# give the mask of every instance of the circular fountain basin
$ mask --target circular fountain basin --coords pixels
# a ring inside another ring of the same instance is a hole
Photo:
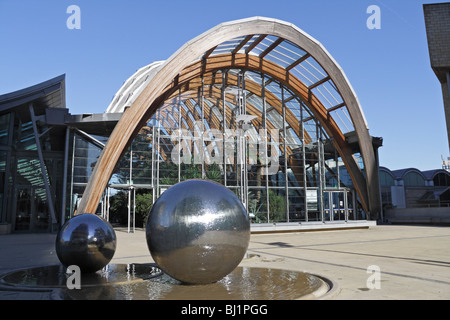
[[[53,291],[52,298],[68,300],[207,300],[278,300],[311,299],[319,298],[327,294],[331,288],[329,282],[322,277],[303,272],[270,268],[238,267],[232,272],[217,282],[204,285],[188,285],[172,278],[163,272],[154,264],[110,264],[98,272],[89,274],[81,274],[81,289],[68,289],[68,281],[72,283],[73,278],[69,280],[70,274],[66,274],[66,268],[61,265],[56,265],[16,270],[0,276],[0,286],[7,289],[27,291],[44,290]]]

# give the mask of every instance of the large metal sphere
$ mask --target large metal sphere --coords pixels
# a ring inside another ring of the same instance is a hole
[[[107,265],[114,255],[116,248],[116,235],[114,230],[110,224],[100,217],[94,214],[80,214],[72,218],[66,222],[58,233],[55,244],[57,255],[61,263],[66,266],[75,265],[79,266],[81,271],[85,273],[95,272]]]
[[[245,254],[248,247],[250,236],[250,225],[247,213],[240,200],[227,188],[217,183],[203,180],[189,180],[177,184],[165,191],[154,204],[150,212],[146,227],[146,235],[148,247],[153,258],[160,268],[170,276],[182,282],[194,284],[202,284],[216,282],[234,270],[241,261]]]

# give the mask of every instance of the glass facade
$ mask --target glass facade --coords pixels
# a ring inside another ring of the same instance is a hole
[[[446,173],[437,173],[433,178],[433,182],[434,186],[450,187],[450,174]]]
[[[65,107],[64,75],[15,93],[3,96],[0,120],[0,223],[10,222],[14,231],[51,231],[78,212],[80,201],[99,161],[99,171],[111,176],[105,190],[94,190],[91,199],[97,199],[103,194],[96,213],[121,223],[125,220],[117,216],[118,212],[126,213],[129,227],[131,217],[144,220],[155,200],[168,188],[179,182],[190,179],[208,179],[224,185],[237,195],[247,209],[252,222],[258,224],[347,221],[367,219],[363,208],[377,216],[378,188],[378,181],[372,171],[376,160],[370,148],[365,155],[359,153],[359,143],[373,143],[363,129],[366,124],[359,103],[346,105],[355,98],[351,93],[346,104],[340,92],[349,85],[345,79],[330,77],[339,70],[327,52],[311,56],[324,50],[315,44],[316,53],[304,51],[300,43],[311,40],[299,34],[299,45],[278,36],[263,33],[243,35],[212,47],[185,66],[178,60],[180,71],[149,106],[138,106],[140,114],[121,137],[128,146],[127,150],[106,149],[100,163],[99,158],[121,114],[129,107],[163,67],[162,62],[154,63],[137,71],[118,91],[104,115],[70,115]],[[107,159],[114,161],[115,169],[113,173],[105,163]],[[150,110],[156,110],[151,119],[142,119]],[[86,210],[93,211],[97,203],[89,203]],[[139,131],[131,142],[131,132]],[[118,153],[110,158],[111,151]]]
[[[412,171],[413,172],[409,172],[403,177],[404,185],[410,187],[421,187],[425,186],[425,181],[424,177],[420,174]]]
[[[385,208],[392,207],[392,194],[391,187],[395,186],[395,181],[393,176],[388,172],[384,170],[380,170],[379,173],[380,185],[382,200],[382,204],[383,204]]]
[[[97,136],[90,135],[80,130],[75,129],[71,129],[69,137],[70,151],[68,155],[68,163],[66,191],[68,195],[66,199],[66,205],[65,220],[71,217],[76,213],[77,205],[80,200],[89,179],[104,145],[106,143],[107,137]]]
[[[121,160],[108,186],[115,189],[146,189],[155,199],[169,187],[181,181],[198,178],[213,180],[226,186],[240,198],[246,207],[253,223],[269,223],[323,221],[341,221],[365,219],[350,177],[331,140],[306,105],[279,82],[267,76],[250,70],[234,69],[225,69],[204,77],[190,90],[177,92],[162,104],[156,113],[141,130]],[[101,148],[75,134],[73,154],[73,189],[71,198],[81,194]]]
[[[62,200],[64,159],[63,154],[64,146],[60,144],[60,136],[48,134],[52,129],[35,120],[37,115],[26,112],[22,109],[0,115],[0,223],[9,223],[13,232],[49,232],[57,228],[60,218],[55,212],[61,212]]]
[[[448,196],[448,192],[450,185],[450,172],[440,169],[421,171],[415,168],[402,169],[393,171],[381,166],[379,173],[380,186],[383,206],[385,210],[398,208],[402,209],[407,208],[421,208],[448,207],[450,202]]]
[[[343,163],[327,135],[306,106],[280,83],[267,76],[248,70],[227,69],[217,72],[214,77],[228,80],[211,85],[212,78],[203,78],[203,84],[194,90],[178,93],[165,102],[141,130],[117,166],[97,212],[109,216],[112,196],[120,191],[136,205],[145,200],[143,208],[137,209],[130,204],[127,209],[149,211],[152,203],[164,190],[181,181],[198,178],[213,180],[226,186],[242,200],[246,207],[253,223],[267,223],[350,220],[363,218],[353,186]],[[50,232],[76,213],[78,203],[109,135],[93,135],[73,127],[56,128],[38,121],[26,113],[9,112],[0,116],[0,223],[11,223],[13,232]],[[58,129],[61,134],[48,134]]]
[[[4,223],[9,222],[11,217],[8,213],[8,203],[9,193],[11,182],[9,178],[10,174],[10,163],[9,163],[11,151],[11,143],[10,139],[11,135],[11,113],[0,115],[0,223]]]

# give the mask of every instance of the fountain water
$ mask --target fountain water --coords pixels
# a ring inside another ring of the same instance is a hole
[[[100,299],[115,300],[130,299],[145,300],[150,299],[193,300],[277,300],[318,298],[330,290],[329,282],[321,277],[301,272],[268,268],[238,267],[247,252],[250,236],[250,223],[244,207],[234,193],[218,183],[202,180],[189,180],[177,184],[164,192],[154,204],[149,215],[146,230],[147,245],[156,264],[108,264],[115,252],[116,236],[110,224],[92,214],[83,214],[70,219],[59,232],[55,245],[61,264],[12,271],[0,277],[0,286],[26,291],[41,290],[52,292],[52,297],[58,299]],[[67,273],[71,265],[79,268],[79,274]],[[73,285],[72,281],[79,281],[78,285]]]

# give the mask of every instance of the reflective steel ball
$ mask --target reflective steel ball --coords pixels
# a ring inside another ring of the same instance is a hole
[[[80,267],[81,272],[88,273],[95,272],[107,265],[114,255],[116,248],[116,234],[109,222],[94,214],[85,214],[75,216],[66,222],[62,227],[57,236],[55,245],[58,258],[64,266],[76,265]]]
[[[146,227],[146,237],[149,250],[158,267],[172,277],[182,282],[190,284],[205,284],[218,281],[235,269],[242,260],[247,250],[250,237],[250,222],[246,211],[242,203],[231,190],[217,183],[204,180],[188,180],[174,185],[163,193],[154,204],[149,214]]]

